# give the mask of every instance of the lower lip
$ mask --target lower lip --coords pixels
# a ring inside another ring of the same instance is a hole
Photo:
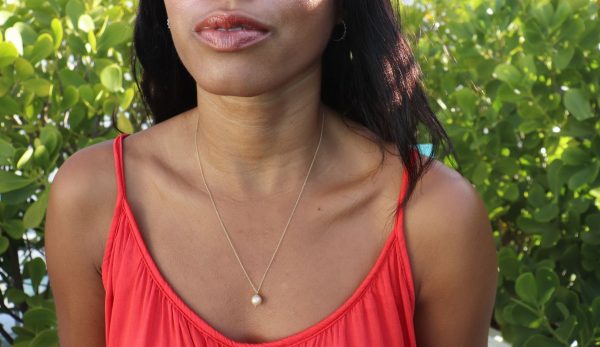
[[[265,32],[253,30],[226,31],[222,31],[210,29],[206,29],[195,33],[202,41],[217,51],[230,52],[240,50],[254,45],[266,39],[270,34],[270,32]]]

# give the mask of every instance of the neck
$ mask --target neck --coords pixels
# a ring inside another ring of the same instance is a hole
[[[327,120],[327,112],[320,102],[320,89],[314,87],[314,82],[306,80],[282,92],[266,94],[250,97],[234,97],[211,94],[198,88],[198,107],[190,111],[194,130],[198,121],[197,144],[204,174],[211,192],[244,200],[249,198],[266,197],[298,191],[305,179],[311,162],[315,154],[321,131],[322,111]],[[316,176],[319,159],[324,151],[326,132],[324,128],[318,156],[315,160],[308,182]],[[196,148],[193,153],[196,162]]]

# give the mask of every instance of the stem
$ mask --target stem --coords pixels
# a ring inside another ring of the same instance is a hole
[[[5,330],[3,325],[1,323],[0,326],[0,333],[4,338],[4,339],[8,341],[11,346],[14,342],[14,340],[12,336]]]

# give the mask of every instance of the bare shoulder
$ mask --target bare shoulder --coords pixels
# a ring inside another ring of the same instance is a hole
[[[486,225],[485,232],[490,231],[488,217],[482,199],[471,183],[458,172],[435,159],[416,186],[408,206],[412,211],[412,218],[415,222],[426,223],[423,227],[431,228],[436,231],[431,235],[422,233],[422,237],[431,237],[437,239],[441,233],[447,233],[449,237],[454,233],[465,235],[465,231],[449,226],[453,225],[460,226],[476,222],[479,226]]]
[[[45,246],[49,280],[55,302],[61,345],[78,346],[104,346],[104,302],[105,294],[99,267],[116,199],[116,179],[114,173],[114,162],[112,152],[112,140],[107,140],[82,149],[71,155],[60,167],[51,184],[45,223]]]
[[[490,221],[482,199],[471,183],[458,172],[435,159],[431,167],[417,184],[407,206],[406,219],[407,229],[413,239],[416,248],[414,256],[422,269],[420,273],[423,282],[418,296],[426,295],[427,281],[437,275],[436,270],[439,266],[440,257],[431,257],[431,254],[448,255],[445,263],[459,261],[465,257],[454,257],[459,255],[468,256],[470,252],[483,248],[488,251],[494,251],[494,247]]]
[[[116,201],[117,192],[114,159],[113,154],[113,138],[89,146],[81,149],[72,154],[59,168],[51,184],[48,208],[53,218],[60,219],[60,223],[80,226],[83,228],[62,228],[50,232],[59,232],[63,235],[52,235],[56,237],[76,237],[86,249],[86,254],[93,256],[93,261],[95,265],[100,258],[103,247],[102,241],[106,239],[110,222],[111,215]],[[70,231],[78,234],[70,235],[65,234]]]
[[[484,346],[487,340],[487,335],[494,305],[497,276],[496,252],[490,222],[482,199],[470,182],[457,172],[438,161],[435,161],[419,182],[407,206],[406,219],[407,238],[412,242],[412,260],[415,274],[416,294],[415,328],[419,346],[436,346],[442,341],[448,346]]]

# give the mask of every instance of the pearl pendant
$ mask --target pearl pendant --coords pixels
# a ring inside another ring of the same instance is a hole
[[[252,303],[255,307],[262,303],[262,298],[259,294],[255,294],[254,296],[253,294],[251,301]]]

